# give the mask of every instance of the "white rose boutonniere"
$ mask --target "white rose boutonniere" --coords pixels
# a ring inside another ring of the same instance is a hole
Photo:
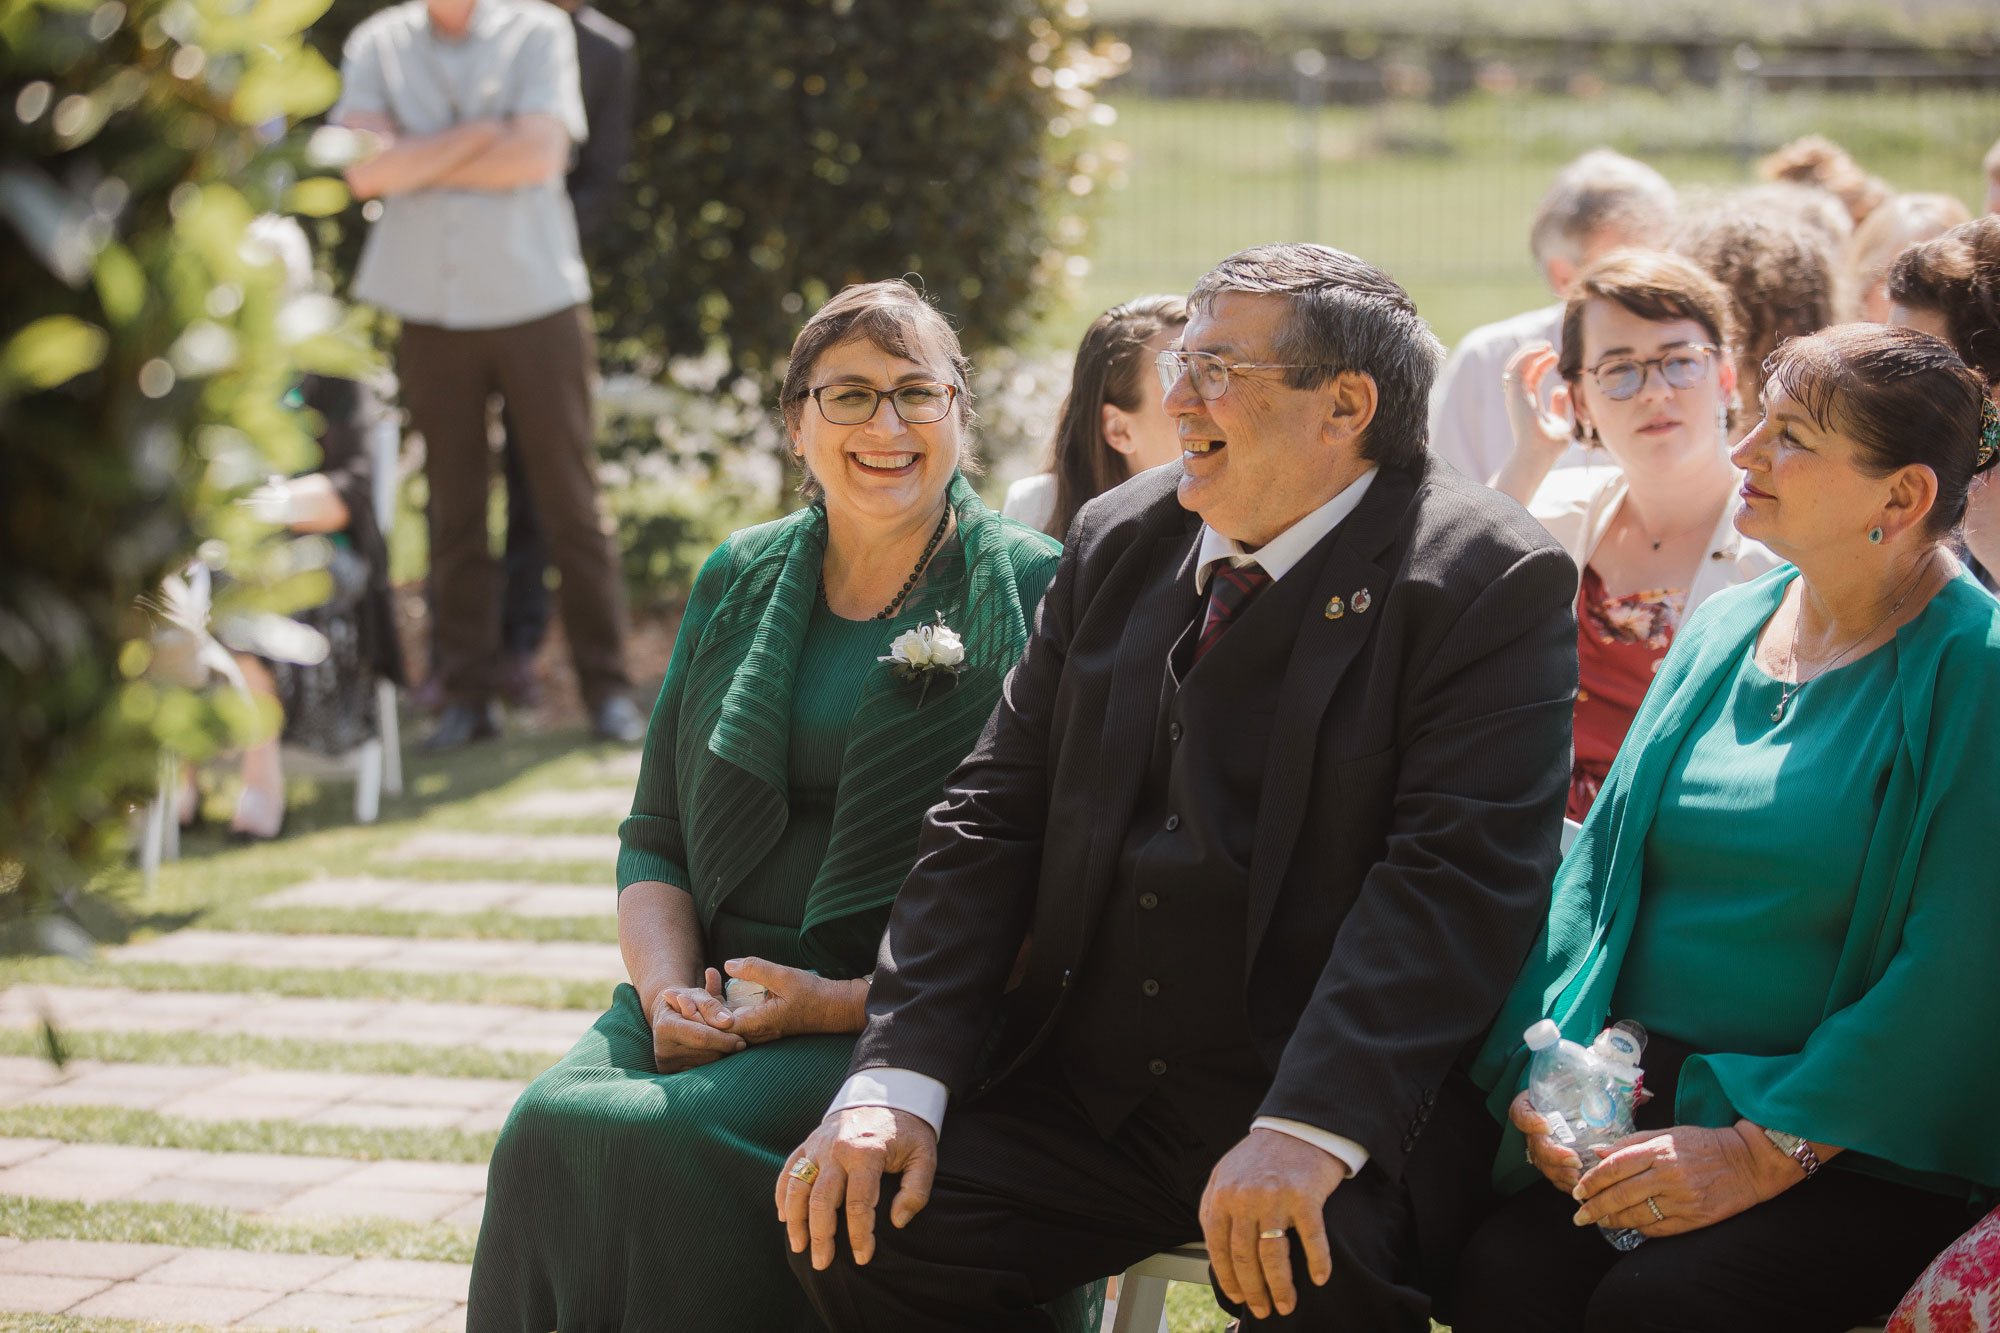
[[[938,677],[953,678],[962,670],[965,657],[964,643],[958,633],[947,625],[939,613],[932,623],[922,624],[897,636],[891,641],[889,653],[876,660],[890,664],[891,672],[903,681],[919,683],[918,707],[921,707],[932,681]]]

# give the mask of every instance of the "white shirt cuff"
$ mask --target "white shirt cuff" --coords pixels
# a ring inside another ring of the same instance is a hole
[[[880,1106],[903,1111],[922,1119],[940,1136],[949,1096],[947,1087],[941,1081],[914,1071],[894,1068],[877,1068],[850,1075],[825,1113],[829,1116],[850,1108]]]
[[[1286,1134],[1311,1144],[1343,1162],[1349,1169],[1350,1175],[1358,1175],[1370,1158],[1368,1150],[1357,1142],[1306,1123],[1284,1118],[1260,1116],[1253,1120],[1251,1129],[1266,1129]]]

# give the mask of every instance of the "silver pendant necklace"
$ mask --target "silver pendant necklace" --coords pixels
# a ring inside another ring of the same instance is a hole
[[[1781,690],[1781,697],[1769,716],[1774,724],[1781,722],[1789,704],[1807,684],[1829,672],[1898,613],[1923,580],[1935,556],[1934,550],[1925,560],[1910,584],[1887,612],[1866,632],[1854,640],[1833,659],[1811,676],[1796,680]],[[1788,657],[1791,674],[1798,674],[1797,649],[1804,593],[1802,588],[1800,612],[1795,617]]]

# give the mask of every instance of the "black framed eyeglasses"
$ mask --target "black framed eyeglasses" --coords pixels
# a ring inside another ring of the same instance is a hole
[[[1641,392],[1650,371],[1657,367],[1663,381],[1674,390],[1689,390],[1707,380],[1711,358],[1719,349],[1712,345],[1689,345],[1656,358],[1643,360],[1624,358],[1603,362],[1588,370],[1606,397],[1614,401],[1629,400]]]
[[[956,385],[941,383],[907,383],[886,391],[859,384],[829,384],[810,390],[809,395],[817,404],[823,417],[832,424],[860,425],[874,418],[882,399],[888,399],[899,418],[907,424],[928,424],[942,420],[950,413],[958,390]]]
[[[1312,363],[1270,363],[1226,362],[1219,356],[1211,353],[1169,349],[1158,353],[1156,368],[1164,391],[1170,392],[1182,377],[1187,376],[1200,399],[1211,401],[1221,397],[1228,389],[1230,374],[1234,371],[1286,370],[1320,368]]]

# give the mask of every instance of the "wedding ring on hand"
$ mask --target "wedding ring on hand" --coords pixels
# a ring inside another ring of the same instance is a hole
[[[1259,1234],[1259,1240],[1285,1239],[1288,1235],[1288,1229],[1281,1227],[1261,1230]]]
[[[808,1157],[802,1156],[793,1163],[788,1172],[789,1177],[803,1184],[811,1185],[821,1170],[820,1166]]]
[[[1652,1213],[1656,1221],[1662,1222],[1665,1220],[1662,1212],[1653,1196],[1647,1196],[1645,1201]]]

